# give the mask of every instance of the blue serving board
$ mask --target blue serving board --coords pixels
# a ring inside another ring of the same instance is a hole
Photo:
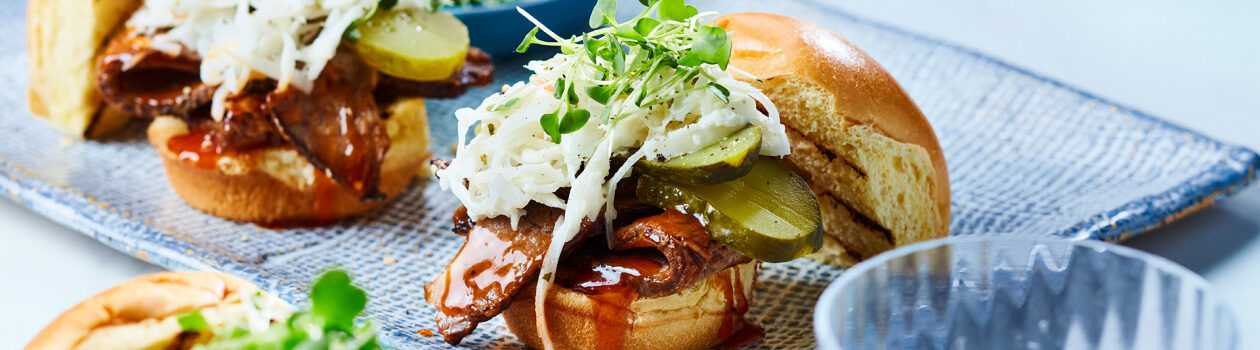
[[[1078,239],[1118,240],[1154,228],[1230,195],[1254,179],[1260,158],[1255,152],[1220,142],[962,48],[876,23],[802,0],[776,2],[772,10],[755,0],[696,1],[698,7],[729,13],[749,9],[794,15],[837,30],[881,62],[915,99],[936,129],[949,166],[953,199],[951,230],[953,234],[1051,235]],[[0,0],[0,32],[9,33],[0,45],[0,102],[7,111],[0,121],[0,190],[34,211],[87,234],[109,246],[171,269],[216,269],[251,280],[291,302],[303,301],[308,281],[321,270],[336,266],[350,270],[372,296],[368,313],[379,321],[385,343],[403,349],[442,347],[439,337],[421,337],[419,329],[434,329],[434,309],[422,300],[422,285],[430,281],[461,246],[463,238],[450,233],[449,216],[458,203],[430,181],[421,181],[386,207],[335,225],[313,229],[275,230],[217,219],[188,207],[169,188],[157,154],[144,139],[141,124],[108,140],[71,143],[27,111],[23,0]],[[757,346],[777,348],[812,348],[811,310],[820,291],[841,271],[806,261],[763,265],[750,319],[766,328],[769,337]],[[455,131],[452,110],[475,105],[498,87],[475,89],[461,99],[430,102],[429,109],[437,156],[449,157]],[[498,319],[482,325],[463,345],[471,347],[521,347]],[[499,84],[526,79],[521,57],[499,57]]]

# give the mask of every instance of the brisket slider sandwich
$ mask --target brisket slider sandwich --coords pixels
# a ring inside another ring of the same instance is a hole
[[[546,349],[629,348],[633,349],[735,347],[756,342],[765,334],[743,317],[756,304],[753,293],[760,262],[785,262],[819,252],[825,259],[856,261],[892,246],[943,235],[948,197],[942,158],[931,128],[904,92],[875,62],[834,33],[804,21],[767,14],[738,14],[718,18],[677,1],[659,1],[627,22],[614,21],[615,1],[600,1],[590,19],[592,31],[575,38],[558,38],[539,22],[521,45],[520,52],[535,44],[560,46],[562,54],[528,64],[534,76],[486,99],[478,108],[456,111],[462,137],[451,161],[435,161],[439,183],[463,203],[453,216],[454,231],[467,241],[441,274],[425,287],[426,300],[438,310],[437,327],[448,343],[457,344],[480,324],[502,313],[509,329],[529,347]]]
[[[106,349],[364,349],[381,349],[376,340],[376,331],[369,321],[357,326],[353,321],[366,305],[366,292],[352,285],[345,271],[331,271],[324,274],[311,286],[311,299],[303,310],[295,310],[284,302],[250,283],[222,273],[208,271],[190,272],[163,272],[137,277],[91,297],[69,309],[48,325],[26,346],[27,350]]]
[[[100,134],[130,118],[154,119],[148,130],[149,140],[161,155],[173,189],[193,207],[223,218],[269,224],[305,224],[329,222],[379,206],[428,168],[428,130],[423,97],[448,98],[493,80],[493,67],[487,54],[469,46],[467,28],[451,15],[435,11],[441,0],[358,0],[336,1],[249,0],[237,1],[145,0],[94,1],[76,0],[33,0],[29,5],[29,49],[32,79],[30,94],[32,110],[71,135]]]

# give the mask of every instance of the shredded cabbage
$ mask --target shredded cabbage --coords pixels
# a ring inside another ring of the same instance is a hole
[[[566,135],[559,144],[553,143],[539,124],[540,116],[555,110],[561,102],[554,97],[550,83],[574,66],[567,78],[581,90],[584,81],[597,79],[597,71],[574,65],[574,56],[559,54],[547,60],[530,62],[526,67],[535,73],[529,82],[519,82],[488,98],[476,109],[464,108],[456,111],[459,133],[456,155],[446,168],[437,170],[440,185],[449,190],[467,207],[469,216],[476,219],[500,216],[510,217],[514,227],[529,201],[567,210],[575,200],[590,204],[573,213],[594,220],[608,200],[609,187],[629,174],[631,164],[647,156],[668,158],[698,150],[752,123],[763,129],[762,155],[779,156],[789,153],[788,140],[773,103],[759,90],[712,65],[704,65],[705,72],[731,91],[728,104],[706,90],[689,92],[664,105],[641,109],[631,104],[617,114],[621,118],[614,123],[588,123],[576,132]],[[559,188],[576,186],[583,177],[598,180],[585,191],[570,190],[569,204],[554,194]],[[600,114],[605,106],[580,93],[578,107]],[[611,180],[602,180],[612,169],[607,169],[613,156],[624,156],[628,159]],[[689,84],[664,88],[679,91],[690,88]],[[642,91],[635,91],[622,99],[634,99]],[[758,101],[769,112],[765,114],[756,109]],[[695,85],[708,84],[707,78],[701,76]],[[673,73],[665,69],[659,75],[666,78]],[[470,130],[474,137],[467,139]]]
[[[344,33],[352,24],[374,12],[380,0],[146,0],[127,22],[129,29],[152,38],[152,47],[169,55],[177,55],[187,49],[201,58],[200,77],[204,83],[217,87],[212,101],[212,114],[217,120],[224,112],[223,102],[226,98],[241,91],[247,83],[260,75],[277,80],[281,87],[293,86],[307,92],[340,45]],[[415,8],[431,10],[439,0],[400,0],[395,8]]]

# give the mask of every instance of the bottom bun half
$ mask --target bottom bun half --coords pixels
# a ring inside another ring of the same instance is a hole
[[[721,333],[724,324],[743,319],[735,306],[737,297],[751,306],[757,274],[757,264],[753,262],[726,269],[697,283],[692,287],[676,294],[659,297],[638,297],[628,303],[619,300],[615,294],[589,295],[560,286],[553,286],[548,292],[544,310],[554,349],[591,349],[614,348],[637,349],[704,349],[718,345],[725,340]],[[502,314],[509,329],[524,343],[531,348],[542,349],[543,345],[538,333],[535,316],[535,285],[520,292],[519,297]]]
[[[249,152],[245,157],[222,157],[215,168],[205,169],[183,160],[166,146],[171,138],[189,133],[187,125],[177,118],[159,117],[148,128],[148,139],[161,155],[169,182],[177,194],[191,206],[206,213],[227,219],[273,225],[300,225],[323,224],[359,214],[380,206],[405,189],[412,179],[427,174],[429,133],[424,100],[418,98],[400,100],[383,109],[389,116],[384,123],[390,139],[390,147],[381,168],[380,191],[387,195],[387,201],[362,202],[340,186],[317,173],[314,167],[290,147],[273,147]]]

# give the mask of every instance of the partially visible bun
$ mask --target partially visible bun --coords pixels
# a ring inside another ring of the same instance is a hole
[[[789,166],[808,181],[821,203],[825,235],[824,248],[813,258],[840,265],[850,265],[894,247],[947,235],[950,213],[950,197],[948,177],[944,156],[933,130],[922,113],[899,85],[878,63],[838,34],[810,22],[785,16],[761,13],[740,13],[719,17],[715,23],[728,31],[733,43],[730,65],[758,77],[750,81],[774,102],[787,129],[793,151],[785,159]]]
[[[138,277],[118,285],[85,300],[66,311],[40,332],[27,346],[27,350],[57,349],[155,349],[178,348],[179,342],[196,340],[181,337],[182,328],[178,323],[178,317],[197,309],[211,325],[219,325],[243,317],[246,305],[242,302],[257,291],[257,287],[241,279],[217,272],[203,271],[199,272],[162,272]],[[266,294],[264,302],[277,309],[288,309],[283,301]]]
[[[124,114],[107,112],[96,89],[97,64],[108,35],[121,30],[125,21],[142,2],[141,0],[32,0],[27,3],[27,52],[30,66],[29,107],[32,113],[48,120],[54,127],[74,137],[97,136],[123,125],[130,118]]]
[[[191,206],[207,213],[227,219],[274,225],[298,225],[326,223],[362,213],[382,205],[388,201],[362,202],[341,187],[330,181],[318,184],[314,167],[290,147],[274,147],[251,152],[248,157],[223,157],[215,169],[204,169],[182,160],[167,148],[168,139],[189,133],[188,128],[179,118],[159,117],[148,128],[149,141],[160,153],[170,182],[175,191]],[[390,116],[384,122],[391,144],[381,168],[380,190],[391,198],[405,189],[412,179],[427,174],[429,133],[425,106],[422,98],[400,100],[381,110]]]
[[[654,298],[640,297],[629,303],[628,312],[622,312],[620,307],[562,286],[553,286],[549,291],[545,305],[548,326],[555,349],[590,349],[613,348],[638,349],[701,349],[713,347],[725,340],[720,337],[719,331],[724,321],[734,319],[731,298],[743,297],[748,303],[752,302],[757,270],[756,263],[749,263],[724,270],[676,294]],[[529,347],[536,349],[544,348],[536,327],[534,308],[535,285],[519,292],[517,299],[502,314],[510,330]],[[617,330],[626,330],[623,336],[608,333]]]

